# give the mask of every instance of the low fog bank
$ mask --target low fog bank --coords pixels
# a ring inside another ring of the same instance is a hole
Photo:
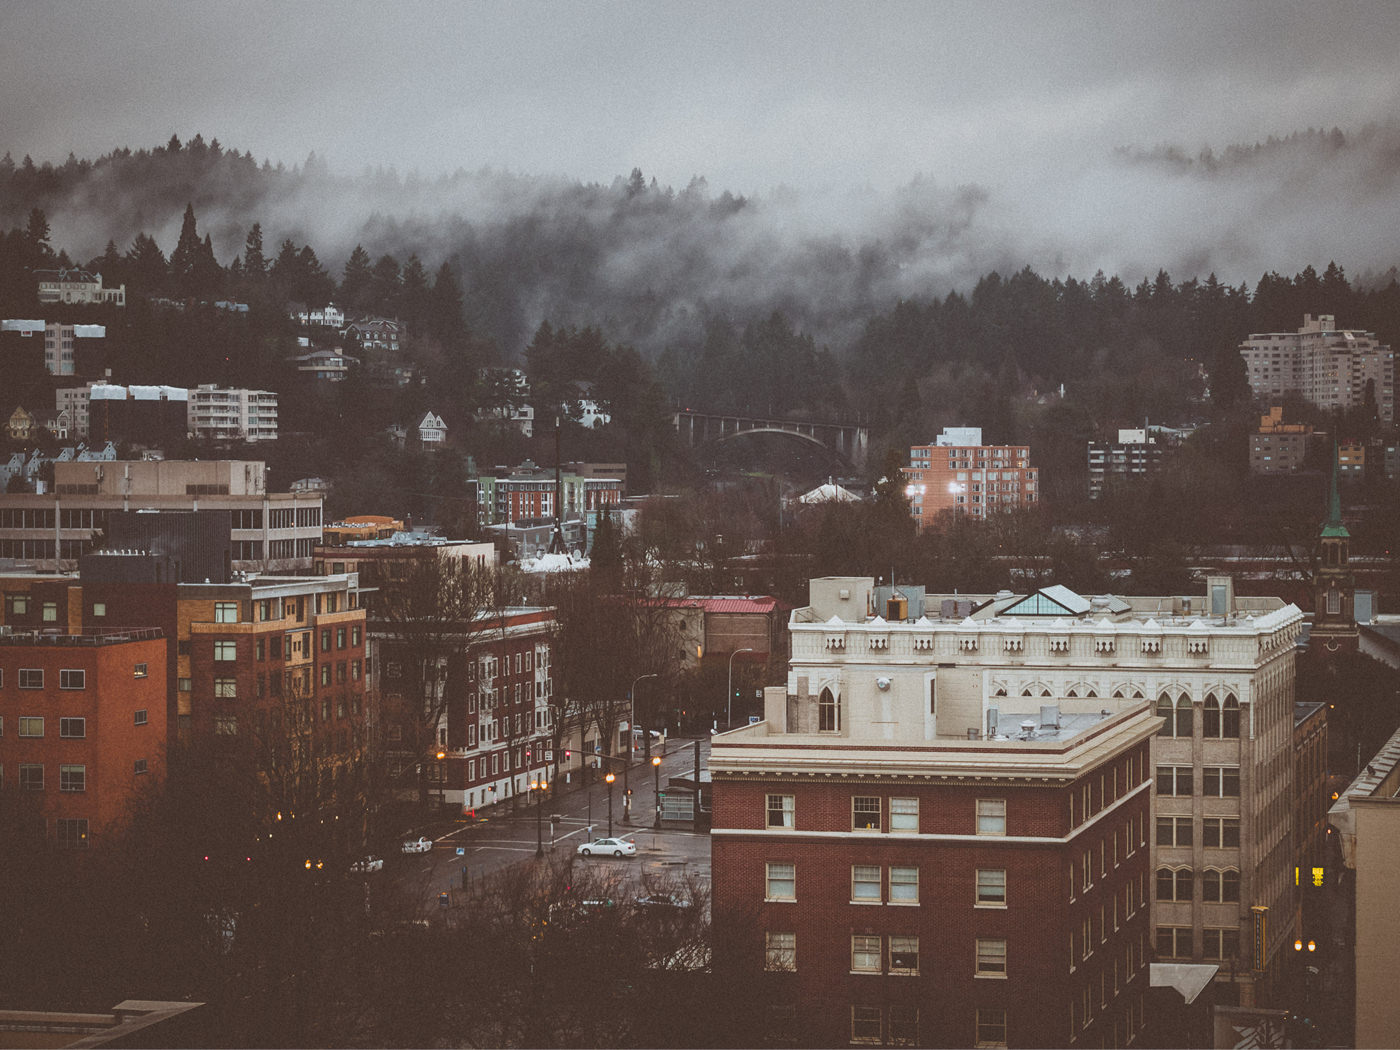
[[[404,261],[415,252],[430,271],[447,259],[459,270],[471,323],[509,354],[518,353],[538,323],[595,324],[648,352],[699,341],[707,317],[747,320],[780,309],[821,342],[841,350],[872,315],[897,301],[969,290],[983,274],[1031,268],[1045,276],[1090,278],[1099,269],[1132,285],[1164,268],[1177,281],[1214,272],[1223,283],[1254,285],[1262,274],[1338,262],[1353,276],[1384,273],[1397,261],[1392,232],[1400,219],[1400,128],[1370,127],[1350,136],[1335,130],[1305,132],[1248,146],[1188,150],[1168,144],[1084,157],[1077,166],[1011,170],[982,184],[958,185],[917,176],[899,189],[780,187],[755,198],[737,198],[696,179],[687,187],[663,187],[637,173],[605,186],[487,169],[430,180],[383,170],[339,177],[314,158],[292,170],[272,170],[232,154],[192,175],[133,182],[130,167],[140,155],[104,159],[45,199],[54,245],[82,261],[99,255],[110,238],[125,250],[138,231],[151,232],[168,255],[177,238],[184,203],[191,199],[222,263],[233,261],[252,222],[262,222],[269,257],[284,239],[311,246],[336,278],[354,245]],[[5,215],[6,225],[21,224],[23,215]]]

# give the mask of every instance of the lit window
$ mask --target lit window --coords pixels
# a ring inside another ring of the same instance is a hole
[[[43,737],[45,728],[43,716],[20,716],[19,721],[19,727],[18,731],[21,738],[30,737]]]
[[[214,678],[213,685],[213,694],[216,698],[229,699],[236,698],[237,693],[236,684],[236,679],[227,677]]]
[[[795,900],[795,864],[791,863],[769,862],[766,866],[766,883],[765,900]]]
[[[1007,969],[1007,943],[1005,939],[992,939],[978,938],[976,942],[976,975],[981,976],[1005,977]]]
[[[215,623],[238,623],[238,603],[234,601],[220,601],[215,603]]]
[[[918,868],[914,866],[891,866],[889,871],[890,892],[890,904],[917,904],[919,900],[919,875]]]
[[[856,934],[851,937],[851,971],[859,973],[881,973],[881,937],[873,935]]]
[[[976,875],[976,903],[985,906],[1006,906],[1006,871],[1002,869],[978,869]]]
[[[216,640],[213,645],[213,659],[216,661],[227,662],[236,660],[236,642],[233,640]]]
[[[852,882],[851,901],[856,902],[878,902],[882,901],[881,882],[881,868],[877,865],[852,865]]]
[[[145,663],[136,663],[133,668],[133,674],[134,678],[141,679],[148,677],[148,665]]]
[[[1006,800],[994,800],[980,799],[976,802],[977,824],[977,835],[1006,835]]]
[[[919,829],[919,807],[917,798],[890,798],[890,832],[906,832],[917,833]]]

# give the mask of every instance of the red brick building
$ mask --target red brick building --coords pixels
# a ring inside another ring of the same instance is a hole
[[[1027,727],[1014,739],[930,742],[918,726],[879,718],[863,724],[851,711],[838,739],[810,729],[799,708],[820,700],[781,687],[767,691],[768,720],[715,738],[710,761],[714,783],[713,904],[718,943],[741,947],[716,966],[761,966],[768,1041],[771,1045],[1129,1046],[1141,1031],[1151,949],[1149,809],[1153,772],[1148,749],[1159,723],[1145,702],[1110,713],[1059,714],[1002,700],[1006,718]]]
[[[0,635],[0,788],[20,810],[21,815],[61,848],[83,849],[100,842],[102,832],[122,820],[137,792],[163,777],[167,732],[165,673],[166,639],[159,630],[110,631],[83,635],[20,630]]]

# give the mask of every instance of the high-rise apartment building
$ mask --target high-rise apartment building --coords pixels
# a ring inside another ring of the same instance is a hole
[[[1275,400],[1294,392],[1321,408],[1332,410],[1358,408],[1364,406],[1368,388],[1371,390],[1380,419],[1388,423],[1394,420],[1393,355],[1390,346],[1379,343],[1374,332],[1337,328],[1334,315],[1307,315],[1297,333],[1252,333],[1240,346],[1252,391],[1257,398]]]
[[[1030,466],[1029,446],[983,446],[981,428],[945,428],[932,445],[911,446],[909,466],[902,468],[913,514],[920,530],[931,525],[938,514],[944,510],[981,519],[996,511],[1018,509],[1035,505],[1039,498],[1038,469]]]

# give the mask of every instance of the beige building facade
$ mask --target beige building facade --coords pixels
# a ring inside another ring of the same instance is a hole
[[[1373,332],[1337,328],[1335,315],[1307,315],[1296,333],[1252,333],[1239,347],[1255,397],[1275,401],[1294,392],[1321,408],[1330,410],[1362,407],[1367,387],[1371,383],[1380,419],[1388,423],[1394,420],[1393,353],[1390,346],[1380,343]]]
[[[767,692],[767,716],[821,735],[889,740],[918,716],[925,746],[954,740],[1016,738],[1028,728],[1023,713],[1031,702],[1042,712],[1031,733],[1046,720],[1150,704],[1163,725],[1153,742],[1152,922],[1157,961],[1216,962],[1245,1005],[1257,1001],[1256,988],[1294,932],[1296,911],[1291,836],[1295,643],[1303,618],[1299,609],[1276,598],[1236,597],[1228,577],[1210,578],[1205,595],[1150,597],[1082,596],[1058,586],[1025,595],[927,596],[876,589],[870,577],[813,579],[809,606],[792,613],[789,684]]]

